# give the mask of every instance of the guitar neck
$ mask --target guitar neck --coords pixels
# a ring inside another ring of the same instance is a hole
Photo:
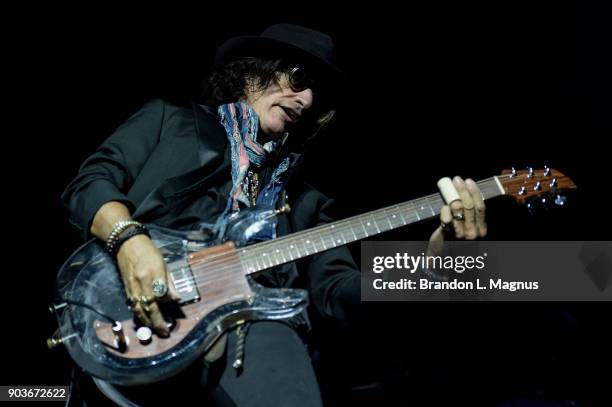
[[[355,216],[342,220],[318,226],[313,228],[242,248],[238,250],[245,274],[252,274],[276,266],[293,261],[360,240],[401,227],[438,216],[443,205],[445,204],[440,194],[433,194],[427,196]],[[484,200],[490,199],[506,193],[496,176],[477,182]]]

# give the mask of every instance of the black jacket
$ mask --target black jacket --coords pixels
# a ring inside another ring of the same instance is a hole
[[[194,104],[189,108],[179,107],[160,100],[154,100],[145,105],[141,110],[129,119],[85,161],[76,177],[68,186],[62,195],[62,200],[70,213],[70,219],[82,232],[85,238],[90,237],[89,231],[94,215],[103,204],[110,201],[120,201],[129,207],[136,220],[172,228],[186,228],[202,221],[210,222],[215,220],[202,218],[203,214],[216,214],[223,208],[227,199],[227,191],[223,191],[221,186],[230,184],[231,176],[230,148],[225,132],[216,113],[204,106]],[[360,274],[347,247],[340,247],[303,259],[297,266],[293,263],[278,268],[267,276],[270,285],[305,288],[309,290],[311,302],[321,316],[335,318],[344,324],[356,317],[360,293]],[[279,217],[277,233],[282,235],[313,227],[332,220],[329,214],[331,201],[313,188],[293,177],[287,183],[288,197],[292,210],[288,215]],[[205,211],[196,205],[208,205]]]

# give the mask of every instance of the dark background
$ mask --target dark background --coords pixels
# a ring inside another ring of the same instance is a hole
[[[9,244],[5,257],[4,335],[6,340],[2,384],[68,384],[70,361],[64,350],[47,352],[44,342],[56,327],[45,309],[52,299],[55,272],[80,242],[59,202],[59,196],[84,159],[119,125],[148,100],[159,97],[178,102],[187,101],[199,92],[199,80],[205,76],[217,46],[229,37],[258,33],[271,23],[290,21],[332,34],[338,49],[338,62],[352,85],[342,97],[338,123],[314,144],[308,167],[309,181],[337,200],[340,216],[347,216],[432,193],[441,176],[488,177],[510,167],[551,165],[571,177],[579,187],[566,208],[538,209],[535,216],[509,200],[497,200],[487,205],[491,240],[609,240],[608,155],[607,139],[612,129],[609,8],[593,3],[537,2],[463,5],[344,6],[342,11],[309,3],[290,7],[284,4],[212,9],[157,10],[153,18],[147,13],[129,14],[124,10],[38,10],[19,15],[24,21],[6,32],[9,74],[3,76],[10,112],[4,134],[5,239]],[[333,327],[321,327],[321,371],[329,403],[377,400],[381,405],[395,397],[422,401],[459,391],[465,399],[491,404],[517,397],[576,399],[583,405],[606,405],[612,399],[596,371],[608,364],[610,307],[607,303],[411,304],[379,304],[368,312],[381,318],[364,330],[338,331]],[[380,239],[425,240],[438,223],[433,221],[384,235]]]

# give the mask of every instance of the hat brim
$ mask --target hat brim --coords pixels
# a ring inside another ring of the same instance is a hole
[[[342,73],[336,66],[314,54],[306,51],[289,43],[269,38],[257,36],[243,36],[229,39],[219,47],[216,54],[214,62],[217,67],[225,64],[238,57],[263,57],[284,59],[285,58],[292,58],[297,60],[316,70],[318,75],[322,75],[324,80],[331,86],[335,88],[342,87],[346,79]]]

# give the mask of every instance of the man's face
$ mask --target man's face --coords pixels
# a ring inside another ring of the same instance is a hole
[[[272,81],[268,87],[261,91],[247,91],[246,100],[253,108],[258,116],[261,129],[267,134],[275,138],[287,131],[290,126],[302,119],[306,111],[312,106],[313,100],[313,92],[309,87],[302,90],[293,90],[289,84],[288,75],[284,73],[280,75],[278,82]]]

